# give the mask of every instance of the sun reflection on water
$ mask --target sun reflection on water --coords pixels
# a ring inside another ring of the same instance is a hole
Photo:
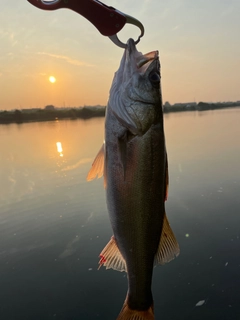
[[[62,144],[61,142],[57,142],[57,144],[56,142],[57,150],[59,153],[60,157],[63,157],[63,155],[62,151],[63,153]]]

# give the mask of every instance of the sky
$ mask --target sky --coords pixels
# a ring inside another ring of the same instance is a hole
[[[114,73],[118,68],[124,50],[114,45],[108,37],[102,36],[90,22],[81,16],[70,10],[64,9],[52,11],[46,11],[38,9],[25,0],[12,1],[6,0],[0,0],[0,110],[6,110],[34,108],[43,108],[47,105],[51,104],[57,107],[77,107],[87,105],[106,105]],[[171,103],[201,101],[211,102],[240,100],[240,42],[239,38],[240,26],[240,0],[235,0],[115,0],[101,1],[141,21],[145,28],[145,35],[137,46],[138,50],[144,53],[159,49],[161,66],[163,100]],[[126,25],[118,35],[122,42],[126,42],[128,38],[137,38],[140,30],[135,27]],[[50,76],[55,77],[56,83],[49,82]]]

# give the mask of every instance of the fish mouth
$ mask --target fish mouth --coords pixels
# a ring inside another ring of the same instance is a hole
[[[150,53],[142,54],[142,53],[137,51],[136,46],[134,40],[130,38],[127,43],[127,48],[129,56],[133,56],[135,59],[136,67],[141,71],[145,72],[153,61],[159,59],[159,52],[157,51],[158,50],[149,52]]]
[[[142,68],[143,66],[147,64],[150,65],[152,61],[156,60],[157,58],[158,60],[158,51],[154,51],[150,52],[137,58],[136,61],[138,69]]]

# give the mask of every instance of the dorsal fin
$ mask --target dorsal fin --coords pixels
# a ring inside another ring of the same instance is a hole
[[[168,262],[169,262],[179,255],[180,251],[180,249],[177,241],[171,228],[167,218],[166,214],[165,212],[164,218],[162,231],[158,250],[155,256],[155,264],[159,264],[162,265]]]
[[[99,178],[103,176],[104,172],[104,142],[98,153],[95,159],[92,164],[92,166],[87,176],[87,181],[90,181],[96,178],[96,177]]]

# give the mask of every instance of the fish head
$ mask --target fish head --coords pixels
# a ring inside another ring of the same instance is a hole
[[[108,107],[110,107],[112,111],[120,123],[128,129],[133,135],[142,135],[154,124],[158,123],[162,117],[162,102],[160,80],[160,64],[158,51],[153,51],[143,55],[142,53],[137,51],[134,41],[135,40],[129,39],[122,59],[118,70],[115,74],[110,92]]]

